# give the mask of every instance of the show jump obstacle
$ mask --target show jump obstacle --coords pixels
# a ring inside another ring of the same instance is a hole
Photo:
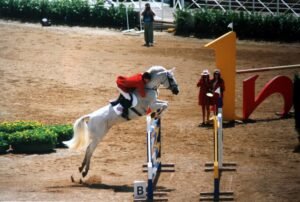
[[[147,164],[143,164],[143,172],[147,172],[148,174],[147,186],[147,190],[139,192],[142,193],[146,193],[146,197],[142,197],[135,193],[134,198],[135,201],[150,201],[154,200],[155,195],[161,196],[165,194],[154,192],[161,172],[175,172],[175,164],[162,164],[161,159],[161,151],[162,153],[161,146],[161,117],[155,118],[151,118],[151,116],[147,116],[146,121],[147,119]],[[160,198],[157,200],[163,200],[167,200],[167,198]]]
[[[222,109],[220,105],[219,104],[218,111],[218,115],[213,117],[213,126],[214,148],[214,162],[210,162],[205,164],[205,171],[213,171],[214,173],[214,191],[212,192],[201,192],[200,195],[200,200],[203,201],[208,200],[210,201],[233,200],[233,192],[221,192],[220,189],[220,184],[222,171],[236,171],[236,163],[232,162],[226,162],[228,163],[223,162],[223,126],[222,124],[223,120]]]

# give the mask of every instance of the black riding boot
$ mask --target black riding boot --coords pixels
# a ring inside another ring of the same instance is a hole
[[[124,107],[121,115],[122,117],[128,120],[130,120],[128,116],[129,112],[129,109],[128,111],[129,108],[126,108]]]
[[[131,100],[128,100],[123,97],[123,99],[121,103],[121,104],[123,107],[123,111],[121,115],[122,117],[128,120],[130,120],[128,116],[129,114],[129,109],[131,106]]]
[[[111,105],[114,106],[115,106],[120,103],[121,95],[119,95],[119,97],[115,100],[110,102]]]
[[[132,100],[132,96],[130,94],[131,100],[127,100],[121,93],[117,101],[111,102],[111,103],[114,107],[115,102],[116,104],[120,103],[123,108],[123,110],[121,116],[126,119],[129,120],[130,120],[128,116],[129,114],[129,108],[131,107],[132,103],[131,104]]]

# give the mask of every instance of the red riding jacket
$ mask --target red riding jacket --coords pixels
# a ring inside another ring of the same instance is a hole
[[[118,76],[117,79],[116,84],[117,82],[117,86],[125,92],[131,92],[136,89],[142,97],[144,97],[146,96],[145,91],[145,84],[142,78],[142,74],[137,74],[130,77]]]

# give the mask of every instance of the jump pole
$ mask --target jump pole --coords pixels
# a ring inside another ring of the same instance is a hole
[[[217,116],[213,116],[213,122],[214,152],[214,162],[211,162],[205,163],[205,171],[213,171],[214,184],[214,188],[213,192],[201,192],[200,195],[200,201],[217,201],[224,200],[229,201],[234,200],[233,195],[234,193],[230,191],[231,192],[221,192],[220,189],[220,184],[222,171],[236,171],[236,168],[237,164],[233,162],[228,163],[224,163],[223,160],[223,130],[222,123],[223,119],[222,112],[222,106],[221,99],[219,96],[218,103],[218,112]]]
[[[158,182],[161,172],[175,172],[175,165],[171,163],[167,164],[162,164],[161,161],[161,139],[161,118],[159,117],[155,118],[151,118],[151,116],[146,116],[147,128],[147,163],[142,165],[143,172],[147,172],[147,191],[146,198],[142,198],[136,199],[135,197],[134,201],[154,201],[152,200],[166,201],[169,199],[165,198],[160,198],[166,195],[166,193],[159,192],[155,191],[156,186]],[[156,200],[155,196],[159,197]]]
[[[289,69],[293,69],[300,68],[300,64],[295,64],[293,65],[289,65],[279,66],[269,67],[255,68],[247,69],[237,70],[236,73],[238,74],[247,73],[258,72],[267,71],[278,70]]]

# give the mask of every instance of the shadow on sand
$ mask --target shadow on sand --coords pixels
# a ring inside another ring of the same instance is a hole
[[[46,187],[50,190],[54,190],[68,188],[83,188],[98,189],[111,190],[115,192],[124,192],[122,193],[128,192],[132,192],[133,194],[133,186],[123,185],[110,185],[101,183],[97,183],[89,184],[83,182],[81,183],[72,184],[64,185],[54,186]]]
[[[85,187],[93,189],[100,189],[111,190],[115,192],[132,192],[132,194],[134,189],[133,186],[123,185],[111,185],[100,183],[91,183],[93,184],[85,183],[83,182],[82,184],[74,185],[72,186],[75,187]]]

